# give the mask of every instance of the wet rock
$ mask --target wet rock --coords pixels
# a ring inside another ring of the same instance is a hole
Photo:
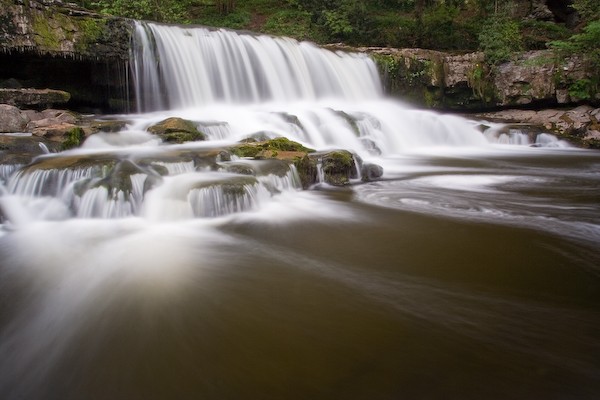
[[[293,163],[298,173],[303,189],[307,189],[318,181],[318,164],[317,159],[309,157],[308,155],[304,155],[303,157],[296,159]]]
[[[318,157],[323,173],[323,178],[326,183],[335,186],[343,186],[349,184],[351,179],[358,179],[357,170],[353,154],[345,150],[339,150],[315,155],[315,157]]]
[[[299,143],[290,140],[284,137],[279,137],[272,139],[258,142],[245,140],[241,143],[230,148],[231,153],[239,157],[247,157],[259,159],[267,159],[274,158],[282,160],[293,160],[304,157],[306,154],[316,151],[313,149],[307,148]]]
[[[164,141],[168,143],[182,143],[192,141],[206,140],[205,135],[199,131],[194,123],[188,120],[173,117],[164,120],[148,128],[149,132],[158,136]]]
[[[0,133],[23,132],[25,131],[29,119],[26,114],[21,113],[21,111],[16,107],[11,105],[5,104],[0,104]]]
[[[598,117],[600,114],[600,109],[584,105],[568,110],[564,110],[550,109],[538,111],[530,110],[505,110],[497,112],[478,114],[478,117],[506,123],[521,123],[537,125],[577,145],[592,148],[600,148],[600,142],[596,139],[595,131],[600,131],[600,125]]]
[[[37,137],[30,135],[22,135],[0,134],[0,158],[3,164],[29,164],[33,158],[48,152],[57,152],[61,150],[61,146],[59,143],[51,142],[42,138]]]
[[[379,165],[370,163],[364,163],[361,167],[361,176],[363,182],[368,182],[375,181],[382,177],[384,172],[383,168]]]
[[[129,121],[119,120],[97,120],[91,122],[89,128],[92,133],[105,132],[118,132],[124,129],[127,125]]]

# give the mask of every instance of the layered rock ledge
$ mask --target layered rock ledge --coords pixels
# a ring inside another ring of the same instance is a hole
[[[521,110],[515,109],[477,114],[478,118],[506,123],[516,123],[521,124],[534,125],[556,134],[560,137],[568,140],[583,147],[600,149],[600,108],[595,108],[585,105],[570,109],[548,109],[539,111],[529,110]]]
[[[600,105],[600,94],[596,88],[590,85],[581,89],[584,84],[598,78],[599,71],[593,70],[582,57],[560,58],[551,50],[542,50],[516,53],[511,61],[492,67],[485,63],[484,54],[480,52],[457,55],[428,50],[410,49],[367,48],[362,50],[372,55],[377,62],[390,95],[403,98],[417,105],[437,109],[462,111],[512,108],[516,107],[539,108],[555,107],[559,105],[574,106],[586,102],[593,105]]]
[[[0,0],[0,87],[22,90],[15,92],[3,92],[0,102],[17,105],[35,106],[31,101],[23,98],[31,95],[23,89],[35,89],[40,90],[53,89],[70,93],[66,107],[80,111],[121,112],[128,110],[128,86],[127,75],[130,41],[133,24],[131,20],[95,14],[70,3],[64,3],[58,0]],[[47,101],[45,106],[61,104],[56,97],[51,102]],[[36,107],[43,108],[42,101]],[[1,84],[10,81],[10,86]]]

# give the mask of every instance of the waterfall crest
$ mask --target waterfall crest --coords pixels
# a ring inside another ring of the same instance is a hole
[[[199,27],[189,28],[177,27],[137,22],[133,45],[133,69],[138,111],[149,111],[167,108],[193,107],[217,102],[232,103],[253,103],[269,101],[281,102],[330,98],[353,100],[379,97],[383,91],[375,63],[365,55],[327,51],[307,42],[298,42],[294,39],[245,34],[224,30],[211,30]]]

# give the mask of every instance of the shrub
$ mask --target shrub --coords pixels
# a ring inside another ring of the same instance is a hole
[[[479,48],[484,52],[487,62],[492,65],[497,65],[509,60],[512,54],[523,49],[520,31],[517,22],[508,18],[499,16],[494,16],[486,21],[479,35]]]

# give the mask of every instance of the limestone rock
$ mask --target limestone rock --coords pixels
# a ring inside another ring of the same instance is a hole
[[[5,104],[0,104],[0,133],[20,132],[24,132],[29,121],[29,119],[26,114],[24,114],[16,107],[11,105]]]
[[[484,55],[481,51],[480,52],[472,53],[457,55],[448,55],[444,57],[444,83],[446,87],[469,86],[470,76],[475,66],[483,64],[484,60]]]
[[[504,110],[497,112],[478,114],[478,117],[506,123],[524,123],[541,126],[547,131],[555,133],[562,138],[584,147],[595,148],[600,148],[600,141],[597,134],[600,129],[600,124],[597,117],[600,116],[600,109],[584,105],[568,110],[562,110],[550,109],[538,111],[530,110]]]
[[[0,89],[0,103],[10,104],[22,108],[26,107],[29,108],[47,108],[55,105],[64,104],[68,102],[70,98],[70,94],[64,91],[47,89]]]

